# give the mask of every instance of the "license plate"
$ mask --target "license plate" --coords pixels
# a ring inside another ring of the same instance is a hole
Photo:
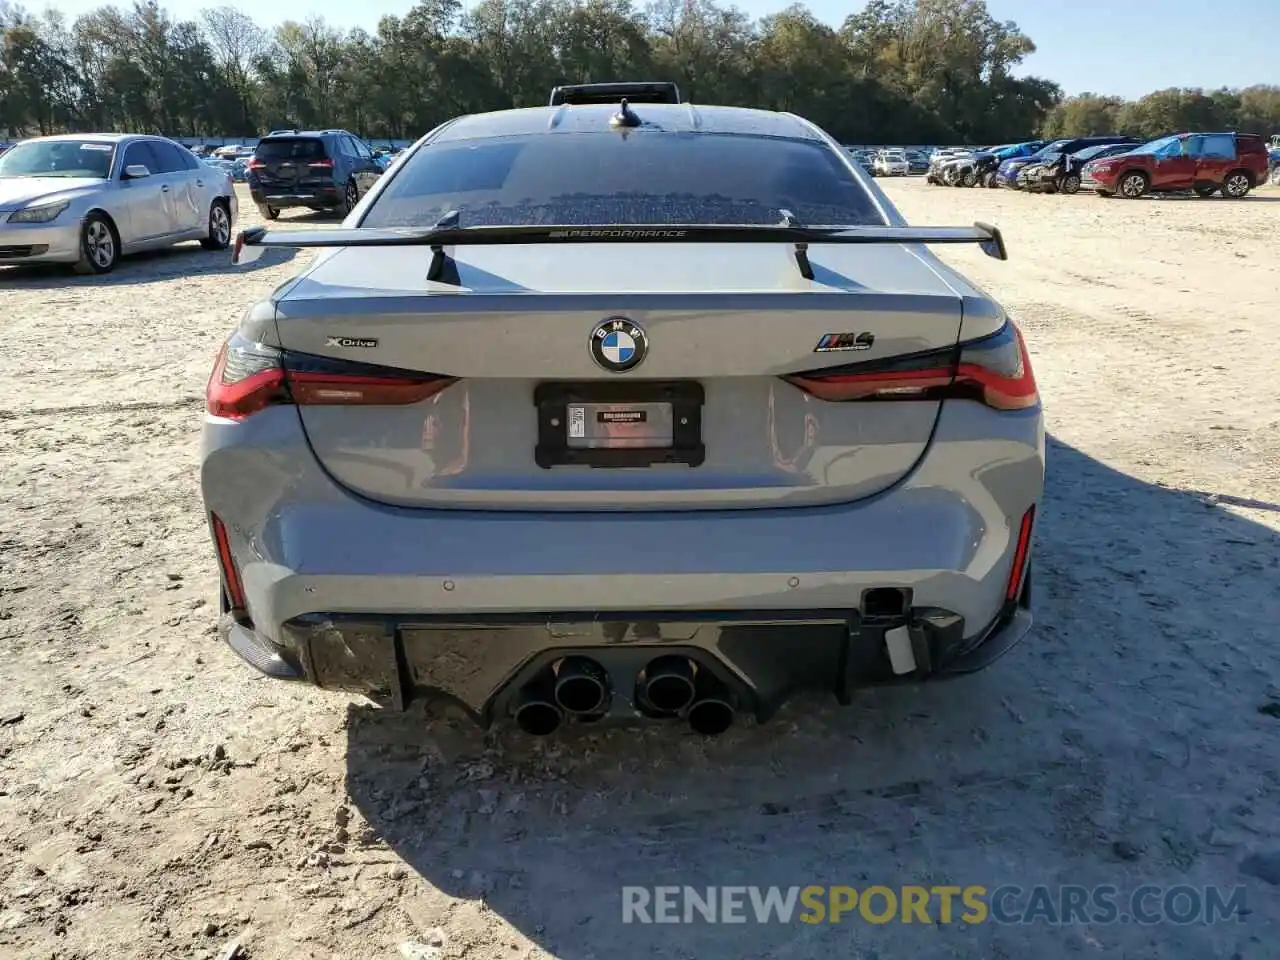
[[[702,437],[702,407],[705,397],[701,384],[686,381],[596,382],[580,383],[542,383],[534,389],[534,402],[538,412],[538,440],[534,452],[537,465],[547,469],[563,466],[629,468],[668,465],[700,466],[706,455]]]
[[[577,449],[670,449],[674,441],[673,404],[666,402],[640,402],[636,403],[569,403],[566,410],[567,447]]]

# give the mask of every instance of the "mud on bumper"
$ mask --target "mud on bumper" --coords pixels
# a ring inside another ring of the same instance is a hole
[[[730,713],[747,712],[764,722],[792,695],[803,690],[829,691],[844,705],[860,686],[950,678],[984,669],[1018,643],[1031,628],[1029,574],[1019,600],[1006,604],[994,620],[975,631],[958,615],[942,609],[911,606],[909,591],[868,591],[879,596],[854,611],[753,611],[671,615],[563,613],[500,618],[406,617],[309,614],[285,623],[279,645],[262,637],[247,623],[224,612],[219,633],[242,658],[270,677],[309,682],[321,688],[362,694],[397,711],[418,699],[453,702],[483,727],[513,716],[529,732],[549,732],[562,720],[581,722],[685,719],[698,726],[692,715],[702,703],[715,702]],[[544,729],[534,729],[529,704],[541,707]],[[667,680],[661,699],[654,678],[660,675]],[[575,700],[566,685],[571,679],[579,696]]]

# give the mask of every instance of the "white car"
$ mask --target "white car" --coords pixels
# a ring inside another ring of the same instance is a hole
[[[23,141],[0,156],[0,264],[73,263],[79,272],[98,274],[113,271],[121,255],[195,239],[210,251],[227,248],[239,207],[230,174],[203,163],[180,144],[161,137],[113,134],[80,134],[36,138]]]
[[[876,176],[907,176],[909,172],[909,164],[905,152],[901,150],[886,150],[877,154],[874,163]]]

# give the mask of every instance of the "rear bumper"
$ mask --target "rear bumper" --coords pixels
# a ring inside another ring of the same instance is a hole
[[[1055,170],[1050,172],[1029,175],[1020,173],[1017,178],[1017,185],[1019,189],[1031,192],[1042,192],[1056,187],[1059,179],[1059,173]]]
[[[907,679],[946,675],[988,662],[1027,632],[1026,610],[1006,601],[1020,521],[1043,490],[1044,436],[1040,410],[999,414],[967,401],[945,403],[930,449],[906,480],[878,496],[847,504],[770,509],[566,513],[402,509],[361,501],[335,484],[310,454],[293,408],[269,409],[239,424],[207,420],[202,480],[206,508],[223,521],[248,604],[241,618],[223,617],[223,636],[248,661],[268,675],[363,693],[400,705],[420,695],[456,701],[483,723],[497,715],[528,672],[567,652],[608,648],[598,656],[620,689],[657,653],[690,649],[734,686],[745,707],[764,715],[796,688],[815,687],[844,695],[852,685],[905,678],[887,669],[885,630],[906,629],[919,656]]]
[[[749,712],[763,723],[793,694],[802,691],[827,691],[845,705],[860,686],[950,679],[985,669],[1023,639],[1032,627],[1028,590],[1018,602],[1005,604],[993,621],[966,638],[962,620],[943,610],[919,609],[894,618],[861,617],[855,612],[720,612],[671,621],[627,619],[629,615],[570,614],[538,620],[469,620],[453,617],[412,618],[311,615],[286,623],[280,644],[265,640],[250,625],[225,613],[218,626],[221,637],[248,663],[269,677],[313,683],[321,688],[360,693],[390,708],[401,710],[417,698],[449,702],[486,727],[513,714],[523,694],[568,657],[585,658],[598,665],[606,686],[608,709],[590,719],[623,722],[650,719],[641,690],[642,678],[657,658],[686,657],[710,675],[735,710]],[[905,638],[913,669],[902,673],[888,652],[890,630]]]
[[[282,208],[301,206],[333,206],[341,203],[342,195],[336,185],[288,190],[270,188],[259,185],[252,185],[250,191],[253,200],[256,204]]]

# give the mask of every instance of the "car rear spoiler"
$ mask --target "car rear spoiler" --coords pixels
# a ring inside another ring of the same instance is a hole
[[[413,228],[395,229],[349,228],[271,232],[260,226],[241,230],[234,245],[233,263],[241,264],[258,260],[266,248],[322,248],[420,246],[431,248],[433,256],[427,279],[458,285],[456,268],[445,248],[474,245],[530,245],[550,243],[774,243],[794,245],[797,265],[805,279],[814,279],[807,253],[809,244],[936,244],[977,243],[986,255],[1002,261],[1009,259],[1000,229],[979,221],[970,226],[918,227],[878,226],[801,226],[788,213],[786,222],[780,225],[747,225],[647,224],[606,226],[538,225]]]
[[[663,81],[643,81],[639,82],[615,82],[556,86],[550,96],[550,106],[593,104],[616,104],[625,99],[630,103],[680,103],[680,92],[676,83]]]

